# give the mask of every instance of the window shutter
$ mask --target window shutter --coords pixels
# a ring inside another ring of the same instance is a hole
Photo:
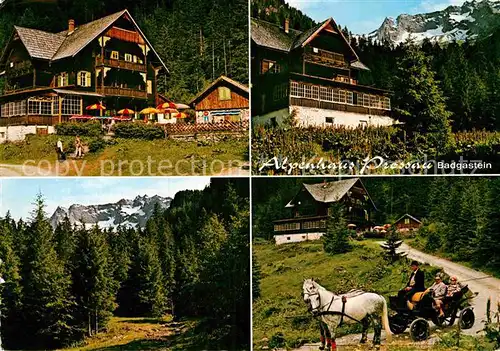
[[[87,72],[85,73],[86,77],[86,86],[89,87],[91,86],[91,73],[89,72]]]
[[[83,72],[78,72],[77,77],[77,85],[81,86],[82,85],[81,74]]]

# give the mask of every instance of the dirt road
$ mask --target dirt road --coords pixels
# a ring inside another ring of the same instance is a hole
[[[52,176],[57,175],[49,170],[48,170],[33,166],[21,165],[4,164],[0,164],[0,177],[9,177],[32,176]]]

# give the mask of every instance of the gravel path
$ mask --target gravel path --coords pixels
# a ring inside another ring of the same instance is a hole
[[[52,176],[57,175],[51,171],[36,167],[32,166],[20,165],[4,164],[0,164],[0,177],[9,177],[32,176]]]

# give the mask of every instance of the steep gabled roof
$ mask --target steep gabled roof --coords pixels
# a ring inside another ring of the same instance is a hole
[[[338,33],[355,58],[353,62],[353,67],[360,69],[368,69],[365,65],[361,63],[357,54],[341,30],[338,30],[338,26],[334,19],[330,18],[303,32],[301,31],[289,29],[289,34],[285,32],[283,28],[272,23],[252,18],[251,23],[251,38],[257,45],[268,48],[282,51],[289,52],[304,46],[306,45],[323,30],[330,26]]]
[[[292,49],[295,49],[301,46],[311,37],[316,33],[320,31],[323,28],[329,23],[330,19],[329,19],[313,27],[308,30],[303,32],[294,40],[294,45],[293,43]]]
[[[60,33],[56,34],[34,29],[27,28],[16,26],[14,26],[15,31],[18,35],[23,44],[31,57],[41,59],[50,60],[55,54],[66,38],[66,36]]]
[[[347,193],[355,184],[360,178],[353,178],[344,180],[323,183],[313,184],[304,184],[304,187],[311,195],[317,202],[329,203],[336,202],[342,199]]]
[[[418,219],[409,214],[406,214],[404,215],[394,222],[397,223],[399,222],[403,219],[408,217],[409,218],[420,224],[421,223],[423,223]]]
[[[55,54],[52,58],[53,61],[74,56],[96,38],[117,20],[128,11],[124,10],[104,17],[77,27],[75,29],[71,34],[66,31],[59,33],[65,35],[66,39],[60,46]]]
[[[377,209],[371,198],[360,178],[351,178],[337,181],[328,182],[312,184],[308,184],[304,183],[303,188],[312,196],[315,201],[323,203],[332,203],[340,201],[356,183],[360,183],[361,187],[365,190],[368,197],[374,208]],[[295,198],[294,197],[285,207],[293,207],[295,206],[294,202]]]
[[[293,29],[289,29],[289,33],[286,33],[283,28],[272,23],[252,18],[251,21],[251,37],[257,45],[262,46],[281,51],[289,52],[291,49],[297,36],[299,36],[301,32]]]
[[[226,82],[235,87],[241,91],[247,94],[249,94],[249,90],[248,86],[245,85],[225,76],[221,76],[213,82],[205,89],[199,93],[198,94],[195,98],[193,98],[189,104],[192,105],[196,103],[200,100],[209,92],[215,87],[222,82]]]
[[[115,13],[85,24],[78,26],[71,34],[66,31],[55,33],[50,33],[39,30],[15,26],[15,30],[26,48],[31,57],[45,60],[54,61],[66,58],[73,57],[104,32],[125,14],[134,25],[142,37],[151,49],[167,72],[169,71],[165,64],[132,17],[126,9]]]

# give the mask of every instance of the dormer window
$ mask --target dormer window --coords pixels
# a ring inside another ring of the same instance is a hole
[[[90,87],[91,85],[91,73],[87,71],[79,71],[77,75],[77,85],[84,87]]]
[[[57,86],[60,87],[69,85],[68,80],[68,76],[67,72],[63,72],[59,74],[57,78]]]
[[[274,73],[279,73],[281,70],[281,68],[279,64],[275,61],[264,59],[261,64],[261,74],[266,74],[267,72]]]
[[[231,91],[229,88],[225,87],[219,87],[218,90],[219,99],[220,101],[231,100]]]
[[[118,60],[119,58],[119,52],[117,51],[112,51],[111,54],[111,59]]]

